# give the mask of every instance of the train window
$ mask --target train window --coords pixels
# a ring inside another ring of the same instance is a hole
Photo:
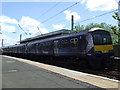
[[[84,36],[81,40],[81,49],[84,50],[85,50],[88,42],[87,41]]]
[[[38,43],[36,43],[36,50],[38,47]]]
[[[50,47],[50,42],[46,42],[45,45],[46,49],[49,49]]]
[[[68,46],[68,40],[62,40],[61,43],[61,47],[63,48],[67,48]]]
[[[97,45],[110,44],[112,44],[111,38],[109,34],[94,34],[93,36],[94,44]]]
[[[95,46],[96,45],[98,45],[102,44],[102,38],[101,34],[94,34],[93,37]]]
[[[45,49],[46,48],[45,45],[46,47],[45,43],[42,43],[42,48]]]
[[[54,42],[54,48],[59,48],[59,41],[57,40],[55,41]]]
[[[51,44],[49,41],[47,44],[48,50],[50,48]]]
[[[43,48],[47,50],[50,48],[51,43],[50,42],[46,42],[42,44],[42,48],[40,45],[41,49]]]
[[[78,46],[78,39],[76,38],[74,38],[70,40],[70,44],[72,48],[77,48]]]
[[[41,43],[39,43],[38,46],[39,49],[42,49],[43,48],[43,44]]]
[[[103,43],[107,43],[107,38],[103,37]]]
[[[32,49],[32,45],[29,46],[29,51],[33,50]]]
[[[102,35],[103,40],[103,44],[112,44],[112,42],[110,36],[111,35],[105,34]]]

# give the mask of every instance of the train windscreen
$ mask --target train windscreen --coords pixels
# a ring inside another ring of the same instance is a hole
[[[105,32],[101,32],[103,33],[94,33],[93,35],[93,39],[94,45],[105,45],[112,44],[112,42],[110,34]]]

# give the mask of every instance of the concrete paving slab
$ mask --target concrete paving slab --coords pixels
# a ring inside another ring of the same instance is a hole
[[[37,66],[34,65],[23,61],[25,60],[23,59],[20,60],[24,60],[22,61],[18,60],[18,58],[12,58],[11,56],[11,58],[7,56],[3,56],[2,59],[2,88],[100,88],[95,86],[94,85],[77,80],[66,76],[61,75],[55,72],[51,72],[50,70],[39,67],[37,67],[42,65],[38,64],[40,63],[37,63],[38,66]],[[30,62],[32,63],[31,60]],[[50,67],[45,67],[48,68]],[[51,67],[50,69],[52,69]]]

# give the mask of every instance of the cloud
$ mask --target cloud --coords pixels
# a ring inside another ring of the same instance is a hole
[[[57,25],[53,24],[53,26],[52,24],[53,28],[57,30],[64,29],[65,25]]]
[[[42,34],[41,33],[43,34],[48,33],[47,29],[45,28],[44,27],[40,22],[34,19],[27,16],[23,16],[20,20],[20,22],[19,22],[16,20],[12,18],[5,16],[0,16],[0,25],[1,29],[0,33],[2,32],[2,34],[0,34],[0,45],[1,47],[1,41],[3,37],[4,41],[4,45],[6,46],[16,44],[19,39],[17,38],[18,39],[10,38],[10,34],[6,34],[9,33],[17,32],[16,31],[18,27],[20,29],[18,26],[19,23],[20,25],[27,34],[30,33],[31,33],[32,37],[38,35]],[[23,31],[22,32],[18,32],[16,33],[20,33],[18,34],[25,33]],[[22,40],[24,36],[25,37],[23,34],[22,38]],[[15,33],[14,35],[17,37]],[[28,35],[27,37],[29,37]],[[6,36],[7,35],[9,36]]]
[[[31,27],[32,26],[36,26],[36,27],[40,25],[42,26],[42,23],[41,25],[39,21],[38,23],[38,21],[34,19],[29,17],[30,16],[23,16],[19,23],[21,25],[25,28],[29,26]]]
[[[26,16],[23,16],[19,23],[21,27],[26,31],[24,32],[31,33],[33,35],[38,35],[42,33],[42,34],[47,33],[49,32],[43,27],[43,26],[40,22],[32,18],[31,18],[28,16],[24,17]]]
[[[2,23],[1,26],[1,30],[4,32],[12,33],[16,31],[16,27],[12,25],[7,25],[9,24]]]
[[[13,39],[9,37],[4,34],[0,34],[0,38],[1,36],[0,41],[0,48],[2,44],[1,40],[2,41],[3,38],[3,45],[6,46],[13,45],[17,43],[17,40],[15,39]]]
[[[87,8],[91,11],[108,11],[112,9],[117,9],[118,8],[118,4],[116,0],[82,0],[81,3],[84,4],[85,2],[86,8]]]
[[[84,4],[86,1],[87,0],[81,0],[81,4]]]
[[[14,19],[7,16],[2,16],[4,15],[0,16],[0,23],[1,31],[0,32],[2,32],[2,34],[0,34],[0,48],[1,46],[2,41],[1,43],[2,39],[4,39],[4,44],[3,42],[4,46],[7,46],[15,44],[17,41],[16,39],[13,39],[5,35],[5,33],[11,33],[16,32],[16,24],[18,24],[17,20]]]
[[[13,24],[17,24],[18,22],[16,20],[6,16],[0,16],[0,22],[3,23]]]
[[[0,22],[1,32],[5,32],[12,33],[16,31],[16,27],[15,26],[18,22],[16,20],[6,16],[0,16]]]
[[[43,33],[48,33],[48,32],[39,21],[36,20],[27,16],[23,16],[20,21],[21,22],[19,22],[16,20],[6,16],[0,16],[0,21],[1,31],[4,32],[11,33],[16,32],[16,25],[18,28],[18,22],[20,25],[25,31],[25,32],[30,33],[33,35],[39,35],[40,33],[45,34]],[[39,27],[39,31],[38,28],[37,27]]]
[[[66,18],[67,20],[71,20],[71,16],[73,15],[74,16],[74,20],[79,20],[80,19],[80,15],[77,15],[79,14],[75,12],[71,12],[67,10],[63,12],[66,14]]]

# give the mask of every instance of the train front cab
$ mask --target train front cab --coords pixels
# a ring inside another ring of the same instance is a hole
[[[113,51],[112,40],[109,32],[104,30],[98,30],[91,32],[93,39],[93,46],[94,50],[91,57],[92,62],[89,63],[92,63],[92,66],[98,68],[110,68],[113,60],[113,53],[114,55]]]

